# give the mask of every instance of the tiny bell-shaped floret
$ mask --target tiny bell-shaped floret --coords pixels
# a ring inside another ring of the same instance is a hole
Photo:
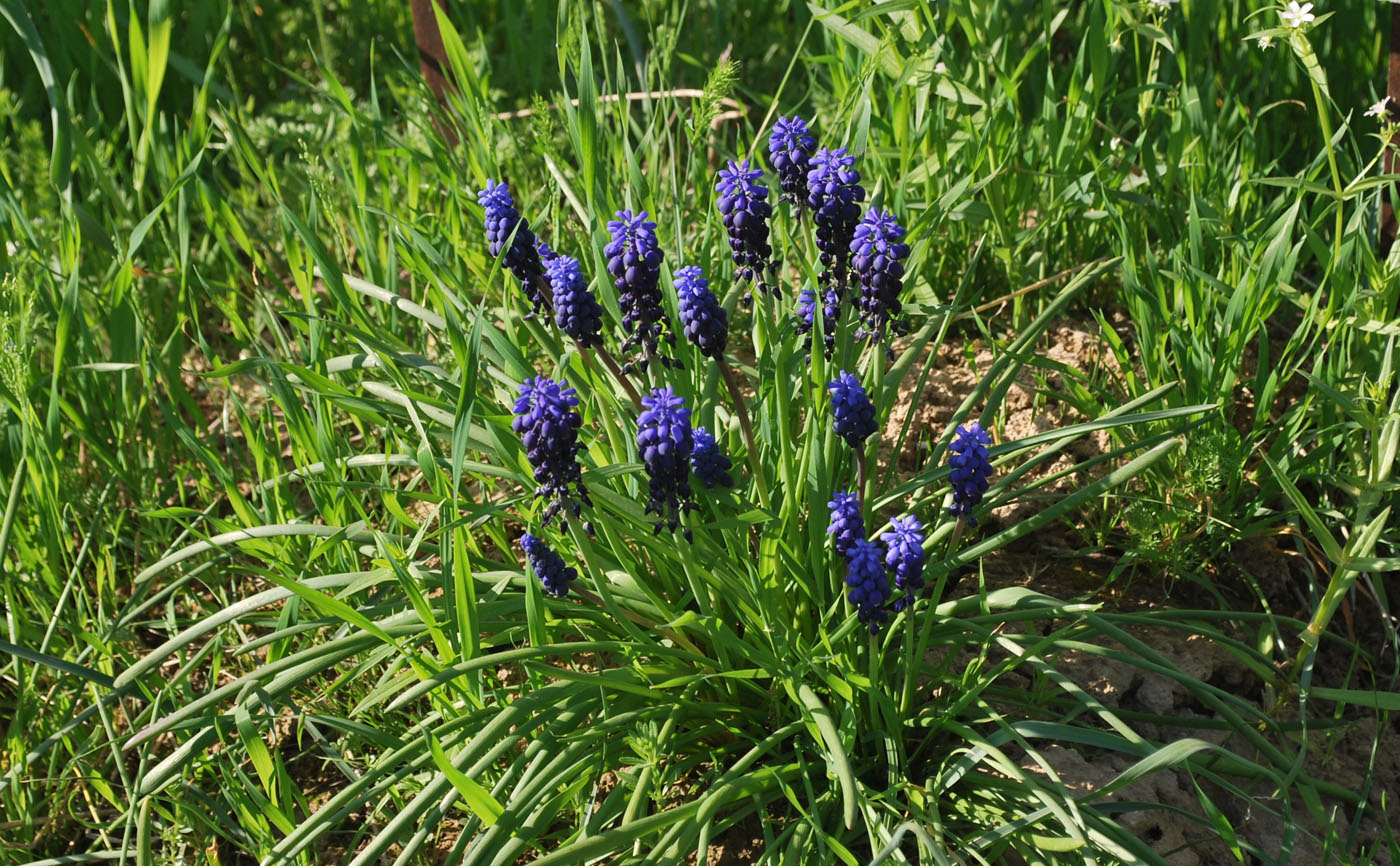
[[[977,421],[965,426],[960,426],[950,448],[949,464],[951,468],[950,480],[953,490],[953,502],[950,508],[950,514],[961,519],[965,517],[970,525],[976,526],[977,521],[972,515],[973,508],[979,504],[988,488],[992,468],[989,461],[987,447],[990,443],[990,437]]]
[[[521,546],[525,553],[530,566],[541,582],[545,591],[554,597],[564,597],[568,591],[569,583],[577,577],[576,569],[567,566],[562,557],[549,548],[540,538],[526,532],[520,539]]]

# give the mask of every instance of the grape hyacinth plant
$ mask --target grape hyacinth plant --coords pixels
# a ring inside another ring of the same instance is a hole
[[[873,542],[859,538],[851,544],[846,553],[847,571],[845,582],[849,588],[848,599],[857,610],[859,621],[868,626],[871,634],[876,634],[889,614],[885,607],[891,596],[890,583],[879,547]]]
[[[807,124],[801,117],[794,115],[791,119],[780,116],[770,135],[769,142],[770,161],[778,177],[783,200],[791,203],[794,213],[799,213],[808,196],[807,176],[810,158],[817,141],[809,132]]]
[[[771,260],[773,251],[769,243],[769,218],[773,209],[768,201],[769,189],[757,181],[762,177],[762,170],[750,168],[749,160],[738,161],[729,160],[727,169],[719,171],[719,180],[715,188],[720,193],[717,203],[728,237],[739,281],[751,284],[756,282],[760,291],[777,291],[777,286],[769,284],[769,274],[774,266]],[[746,305],[752,297],[746,293],[744,300]]]
[[[804,351],[810,354],[815,327],[815,321],[817,306],[817,290],[810,287],[804,287],[799,294],[797,306],[797,316],[796,333],[805,336]],[[840,310],[840,301],[836,290],[831,288],[822,290],[822,325],[825,356],[831,358],[836,344],[836,331]]]
[[[951,515],[975,527],[977,523],[971,512],[980,502],[988,487],[992,468],[989,462],[987,447],[990,443],[990,438],[979,422],[975,421],[966,426],[958,426],[956,437],[949,447],[950,454],[948,460],[951,470],[949,478],[953,488],[953,502],[949,509]]]
[[[577,438],[582,419],[576,408],[579,403],[576,391],[561,380],[538,376],[519,385],[519,396],[515,402],[512,429],[519,435],[538,485],[535,496],[549,500],[542,517],[545,526],[566,506],[575,517],[579,517],[582,506],[591,505],[587,491],[581,479],[581,471],[577,456],[581,446]]]
[[[857,226],[851,245],[851,269],[860,281],[859,309],[862,327],[856,338],[867,336],[878,343],[888,334],[896,337],[906,331],[899,295],[903,286],[904,260],[909,254],[909,246],[899,241],[905,233],[891,212],[871,208]],[[886,345],[887,357],[893,358],[893,351]]]
[[[876,432],[877,427],[874,407],[867,393],[857,378],[843,369],[828,385],[833,409],[833,430],[858,452],[867,438]]]
[[[663,254],[659,247],[655,232],[656,223],[648,220],[647,211],[619,210],[607,226],[612,239],[604,248],[609,273],[614,278],[623,315],[623,325],[628,334],[622,348],[625,352],[636,348],[640,354],[639,359],[624,366],[624,372],[629,372],[634,366],[644,371],[652,358],[659,358],[665,367],[671,360],[658,354],[659,343],[664,338],[670,344],[674,344],[674,334],[667,330],[659,281]]]
[[[603,311],[582,274],[579,261],[572,257],[555,253],[544,262],[553,297],[555,324],[565,333],[571,337],[581,346],[587,347],[600,345]]]
[[[865,197],[865,190],[860,184],[860,173],[853,168],[855,160],[844,148],[831,149],[821,148],[811,158],[807,181],[807,205],[812,210],[822,269],[818,282],[822,287],[836,290],[839,298],[843,294],[847,279],[853,238],[861,214],[859,204]]]
[[[502,264],[516,276],[532,306],[532,313],[539,313],[550,305],[544,289],[544,277],[540,252],[536,246],[536,239],[526,220],[520,217],[506,183],[488,179],[485,188],[478,192],[478,201],[485,211],[484,222],[488,244],[488,250],[493,257],[503,257]]]
[[[902,610],[909,604],[924,585],[923,574],[926,556],[923,546],[925,538],[922,524],[915,515],[893,518],[889,531],[880,537],[886,547],[885,564],[894,573],[894,587],[902,593],[894,602],[893,609],[897,612]]]
[[[548,547],[541,539],[529,533],[524,533],[520,540],[520,544],[526,555],[529,564],[548,594],[561,598],[567,595],[570,583],[578,576],[575,568],[567,566],[562,556]]]
[[[650,395],[642,400],[645,409],[638,418],[637,448],[649,477],[649,499],[644,513],[655,514],[659,519],[652,530],[657,534],[663,525],[673,532],[679,524],[682,512],[691,509],[690,462],[694,447],[690,410],[671,387],[653,389]],[[684,531],[687,541],[693,537],[690,529]]]
[[[827,534],[832,536],[834,551],[838,557],[845,557],[848,551],[856,541],[864,540],[866,536],[859,497],[853,492],[836,492],[828,503],[829,519]]]
[[[716,487],[732,487],[734,482],[731,473],[732,461],[721,452],[715,439],[704,427],[696,427],[693,431],[693,447],[690,458],[691,470],[695,477],[701,481],[706,489],[712,489]]]
[[[716,361],[722,360],[728,337],[728,315],[710,288],[701,268],[693,265],[680,268],[675,271],[674,280],[682,329],[687,339],[698,347],[702,354]]]

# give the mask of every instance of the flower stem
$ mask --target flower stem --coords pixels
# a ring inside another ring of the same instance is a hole
[[[642,407],[641,398],[631,383],[621,371],[616,362],[604,347],[599,346],[596,350],[597,356],[613,377],[621,386],[633,404],[639,411]],[[578,348],[581,356],[590,369],[594,369],[592,353],[588,348],[580,345]]]
[[[736,372],[725,362],[721,360],[717,364],[734,404],[745,443],[758,492],[760,503],[766,510],[770,506],[769,492],[762,464],[761,456],[757,449],[746,402],[739,387]]]

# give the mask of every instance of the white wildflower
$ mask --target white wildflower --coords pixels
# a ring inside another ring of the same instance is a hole
[[[1114,136],[1109,143],[1109,147],[1111,151],[1115,152],[1121,149],[1123,142],[1120,137]]]
[[[1260,49],[1267,50],[1273,47],[1273,37],[1266,35],[1258,38],[1258,45]]]
[[[1386,96],[1373,105],[1364,112],[1365,116],[1370,117],[1382,117],[1388,114],[1388,109],[1390,97]]]
[[[942,75],[946,74],[948,70],[946,64],[941,61],[936,63],[933,71],[937,74]]]
[[[1315,20],[1315,16],[1311,11],[1314,7],[1313,3],[1307,2],[1300,4],[1295,0],[1289,0],[1288,6],[1279,13],[1282,22],[1291,28],[1298,28]]]
[[[1181,1],[1179,0],[1150,0],[1151,5],[1161,8],[1165,8]]]

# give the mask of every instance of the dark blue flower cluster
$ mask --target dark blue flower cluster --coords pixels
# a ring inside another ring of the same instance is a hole
[[[532,534],[526,533],[520,539],[521,546],[525,553],[530,566],[540,580],[546,592],[556,597],[564,597],[568,591],[569,583],[577,577],[576,569],[568,566],[558,553],[552,550],[540,539]]]
[[[603,310],[583,277],[578,259],[551,252],[551,256],[544,261],[552,292],[556,325],[580,345],[586,347],[600,345]]]
[[[699,266],[687,266],[678,269],[674,275],[674,283],[677,295],[679,315],[686,338],[696,345],[703,354],[717,361],[722,359],[728,337],[728,315],[712,291]]]
[[[844,557],[852,545],[857,541],[865,539],[865,528],[861,510],[861,503],[857,495],[851,492],[837,492],[828,503],[830,517],[827,533],[833,536],[833,547],[838,556]]]
[[[820,258],[823,270],[818,282],[825,287],[834,287],[839,293],[845,286],[853,236],[861,214],[859,204],[865,197],[865,191],[859,183],[861,175],[853,168],[854,160],[844,148],[830,149],[822,148],[811,157],[808,178],[807,204],[813,212]]]
[[[872,208],[866,214],[857,227],[851,245],[851,269],[859,279],[861,287],[859,307],[864,332],[857,336],[869,336],[878,341],[883,337],[887,328],[892,335],[903,333],[902,306],[899,296],[902,289],[903,261],[909,254],[909,246],[899,240],[905,233],[892,213]]]
[[[990,437],[976,420],[970,425],[958,427],[957,434],[949,447],[950,482],[953,488],[953,502],[950,508],[950,514],[961,519],[966,518],[971,526],[976,526],[977,522],[971,511],[981,500],[989,486],[989,479],[992,469],[989,461],[987,447],[990,443]]]
[[[777,287],[769,285],[768,279],[771,268],[772,248],[769,243],[769,219],[772,209],[768,199],[769,189],[756,181],[763,175],[760,169],[751,169],[747,158],[737,163],[730,159],[727,169],[719,171],[719,181],[715,188],[720,194],[717,202],[728,236],[739,280],[751,283],[757,281],[760,291],[770,290],[776,293]]]
[[[870,541],[860,539],[853,542],[846,554],[847,568],[846,582],[849,588],[848,598],[857,611],[860,622],[869,626],[871,634],[875,634],[889,614],[884,607],[891,597],[890,584],[878,546]]]
[[[575,391],[562,380],[556,381],[546,377],[535,377],[519,386],[519,396],[515,402],[512,429],[520,436],[538,485],[536,496],[551,500],[544,510],[543,521],[545,525],[563,508],[568,506],[575,517],[579,516],[582,505],[591,505],[586,489],[581,480],[581,471],[577,458],[581,446],[578,440],[578,431],[582,423],[581,416],[575,409],[579,402]]]
[[[799,115],[791,118],[779,117],[769,137],[770,162],[779,178],[782,199],[792,204],[798,213],[807,196],[807,177],[810,157],[816,144],[815,138],[810,134],[806,123]]]
[[[863,386],[854,375],[842,369],[836,379],[828,383],[833,409],[833,429],[854,449],[859,450],[866,439],[876,431],[875,409]]]
[[[612,240],[604,247],[608,272],[614,279],[623,316],[623,324],[628,336],[623,345],[623,350],[640,349],[641,357],[637,365],[644,370],[651,357],[660,357],[663,364],[670,360],[657,354],[659,342],[664,335],[669,343],[674,343],[674,335],[665,331],[665,316],[659,284],[660,268],[663,258],[655,233],[656,224],[648,220],[646,211],[635,214],[630,210],[620,210],[607,225]]]
[[[535,246],[538,254],[542,262],[546,264],[560,255],[553,248],[541,238],[536,238]]]
[[[488,179],[486,187],[478,192],[478,200],[485,210],[484,222],[490,255],[500,257],[506,251],[501,263],[519,279],[535,314],[548,307],[540,254],[536,247],[536,239],[526,220],[520,217],[506,183]]]
[[[696,427],[693,431],[693,446],[690,459],[692,472],[704,485],[706,489],[712,489],[718,486],[733,487],[733,479],[730,473],[733,461],[721,452],[714,437],[703,427]]]
[[[653,530],[658,533],[663,523],[673,532],[679,524],[682,511],[691,509],[690,461],[694,446],[690,411],[670,387],[653,389],[650,396],[641,399],[645,409],[638,418],[637,448],[649,477],[649,499],[645,512],[661,518]],[[687,529],[684,536],[690,541],[691,532]]]
[[[897,613],[912,602],[913,598],[924,585],[923,574],[926,556],[923,546],[925,538],[922,524],[915,516],[893,518],[889,532],[880,537],[886,546],[885,565],[893,572],[895,587],[904,593],[894,604],[894,609]]]

